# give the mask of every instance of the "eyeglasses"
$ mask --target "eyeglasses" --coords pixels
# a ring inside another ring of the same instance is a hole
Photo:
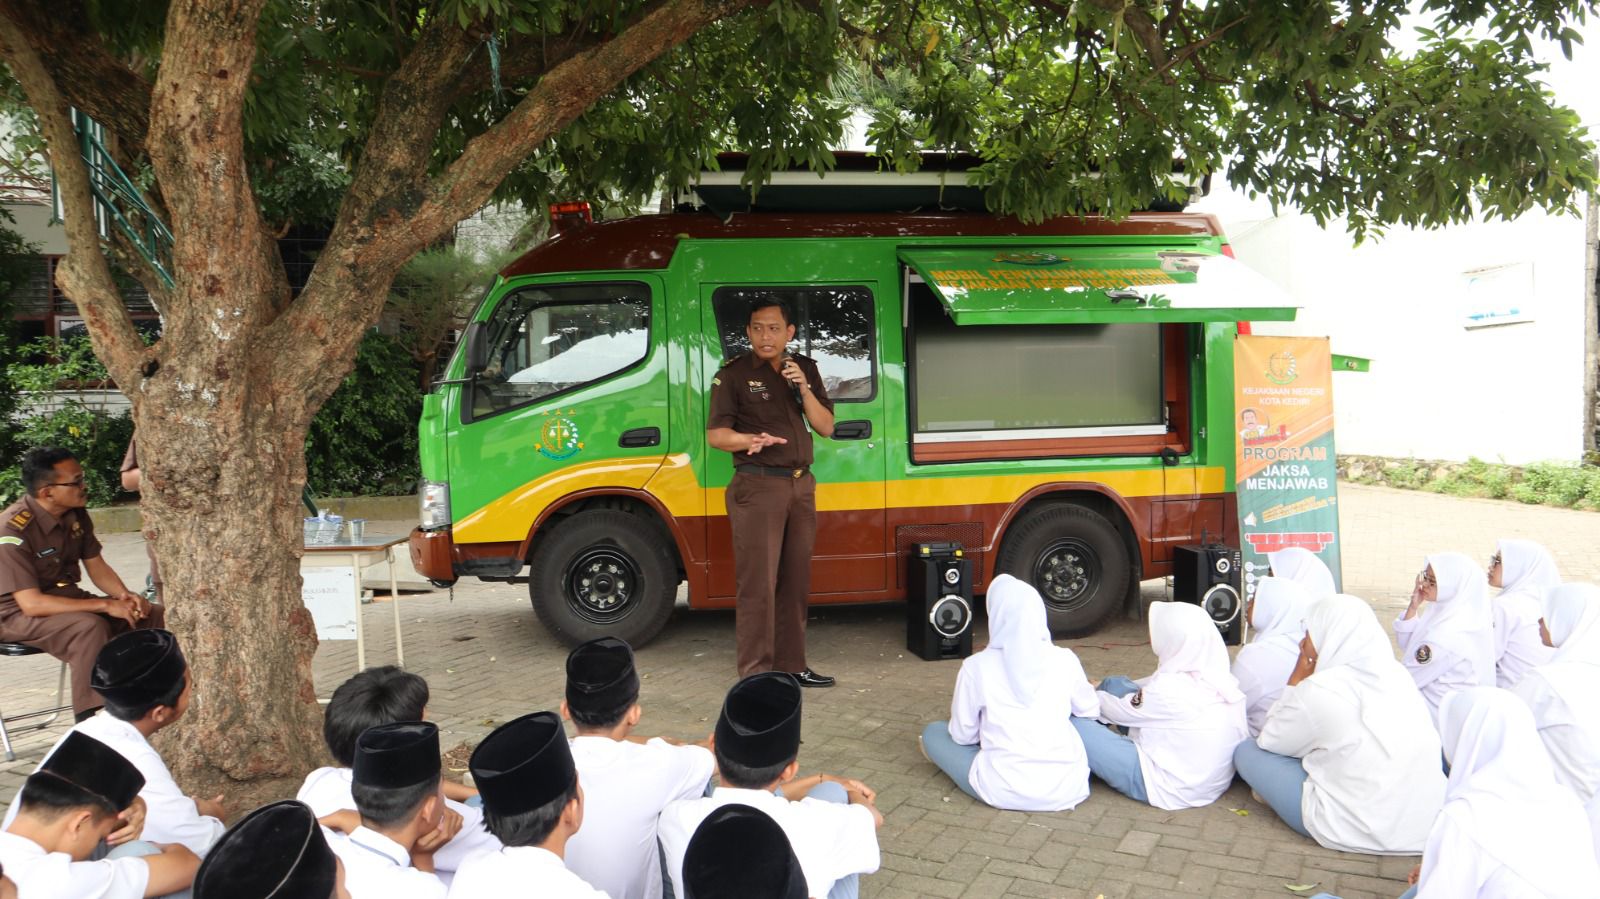
[[[66,482],[57,482],[46,485],[52,487],[63,487],[82,488],[85,484],[85,477],[81,475],[77,478]]]
[[[1435,576],[1430,574],[1425,570],[1417,575],[1417,580],[1418,584],[1434,588],[1437,588],[1437,581]]]
[[[1502,564],[1502,557],[1500,553],[1496,553],[1489,558],[1489,568],[1492,569],[1498,567]]]

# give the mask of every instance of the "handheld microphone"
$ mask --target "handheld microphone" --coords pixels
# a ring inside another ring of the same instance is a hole
[[[804,402],[800,386],[786,377],[784,379],[789,387],[798,407],[804,412]],[[785,352],[780,363],[780,368],[785,367],[793,361],[793,357],[789,353]]]

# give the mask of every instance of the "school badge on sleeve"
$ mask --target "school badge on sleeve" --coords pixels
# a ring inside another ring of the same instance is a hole
[[[1136,708],[1142,706],[1142,689],[1133,695],[1130,701],[1131,705]]]
[[[1427,664],[1431,659],[1432,655],[1431,648],[1425,644],[1416,651],[1415,656],[1416,661],[1420,664]]]

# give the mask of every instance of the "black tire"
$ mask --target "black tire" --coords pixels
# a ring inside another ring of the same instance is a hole
[[[592,510],[559,522],[540,542],[531,559],[529,586],[533,607],[540,621],[565,644],[574,645],[603,636],[618,637],[636,648],[645,645],[663,629],[674,607],[679,579],[666,536],[656,524],[624,511]]]
[[[1044,598],[1051,632],[1056,637],[1077,637],[1093,632],[1124,603],[1131,575],[1127,546],[1117,528],[1101,514],[1074,504],[1051,505],[1028,515],[1012,527],[1005,538],[996,570],[1030,582]]]

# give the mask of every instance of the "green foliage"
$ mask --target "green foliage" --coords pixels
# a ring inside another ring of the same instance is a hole
[[[497,272],[509,259],[509,253],[482,259],[453,246],[425,251],[412,258],[395,278],[385,309],[385,319],[395,325],[394,339],[419,366],[418,385],[425,391],[435,369],[437,351],[447,332],[465,320]]]
[[[1544,462],[1532,464],[1524,469],[1522,482],[1512,487],[1512,496],[1519,501],[1569,507],[1600,508],[1600,468],[1565,463]]]
[[[1404,460],[1390,464],[1363,462],[1363,473],[1355,481],[1404,489],[1418,489],[1455,496],[1514,500],[1524,503],[1600,511],[1600,466],[1592,463],[1540,462],[1521,467],[1489,462],[1473,457],[1460,466],[1450,463],[1420,463],[1416,460]]]
[[[37,248],[27,243],[12,227],[16,221],[7,209],[0,208],[0,371],[4,371],[17,357],[11,293],[25,282],[36,262]],[[10,459],[17,451],[18,429],[13,419],[18,403],[17,385],[8,376],[0,386],[0,459]]]
[[[370,495],[403,495],[414,491],[418,476],[417,423],[422,405],[416,365],[408,351],[393,338],[370,330],[361,341],[353,370],[320,410],[313,422],[306,442],[307,474],[312,491],[319,496]]]
[[[73,451],[84,468],[90,506],[107,505],[120,495],[120,466],[133,430],[131,418],[125,413],[111,414],[93,405],[83,390],[104,384],[107,373],[95,357],[86,336],[62,340],[47,338],[20,346],[16,357],[43,359],[39,362],[13,362],[6,367],[6,382],[19,390],[54,395],[60,406],[55,411],[24,414],[0,472],[0,503],[10,503],[23,493],[18,468],[23,451],[34,446],[57,445]]]

